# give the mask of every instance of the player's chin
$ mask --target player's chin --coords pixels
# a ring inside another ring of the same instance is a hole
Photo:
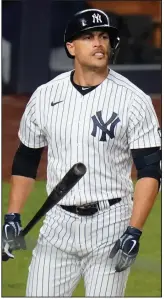
[[[99,69],[106,67],[108,65],[107,61],[98,61],[94,63],[93,62],[93,67],[97,68],[101,68]]]
[[[95,57],[94,58],[92,61],[95,66],[99,67],[103,67],[107,65],[108,63],[108,58],[109,57],[105,56],[101,58]]]

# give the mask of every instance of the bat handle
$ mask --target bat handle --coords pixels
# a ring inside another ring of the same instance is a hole
[[[36,222],[34,218],[34,221],[30,223],[28,223],[21,233],[22,236],[25,236],[37,222],[38,220],[37,218]]]
[[[25,236],[34,226],[44,215],[44,211],[46,212],[49,210],[46,210],[47,203],[49,203],[49,207],[53,207],[54,203],[50,197],[49,198],[38,211],[32,219],[26,226],[21,233],[22,236]]]

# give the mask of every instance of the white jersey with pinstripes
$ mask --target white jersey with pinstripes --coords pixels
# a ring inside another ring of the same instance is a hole
[[[132,162],[131,149],[155,147],[161,145],[160,137],[158,131],[159,126],[156,114],[150,97],[132,83],[125,77],[110,69],[108,76],[101,84],[87,94],[83,95],[74,87],[70,79],[71,72],[67,72],[60,75],[49,82],[39,87],[32,95],[27,105],[21,120],[20,127],[18,135],[22,143],[31,148],[37,148],[48,146],[47,185],[47,193],[49,194],[54,187],[74,164],[78,162],[83,162],[87,168],[87,173],[71,191],[62,199],[60,203],[66,205],[79,205],[99,201],[132,195],[133,191],[133,187],[131,179],[131,172]]]

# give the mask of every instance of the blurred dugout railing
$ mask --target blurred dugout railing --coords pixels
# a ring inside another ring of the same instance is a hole
[[[67,71],[73,68],[72,60],[67,58],[63,45],[63,37],[66,24],[69,18],[77,11],[91,7],[100,8],[107,12],[112,18],[113,22],[117,25],[120,30],[121,38],[121,47],[117,61],[117,65],[112,66],[113,69],[126,76],[147,93],[152,94],[161,94],[161,27],[161,1],[77,1],[25,0],[20,1],[2,1],[2,61],[3,93],[31,94],[38,86],[50,80],[55,76],[62,72]]]

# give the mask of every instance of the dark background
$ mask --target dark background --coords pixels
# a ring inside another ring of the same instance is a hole
[[[135,83],[147,93],[161,93],[161,1],[115,1],[84,1],[76,0],[72,1],[32,0],[26,0],[10,1],[2,1],[2,65],[3,93],[31,93],[40,85],[50,80],[59,73],[72,69],[72,62],[66,55],[63,44],[63,39],[65,27],[68,21],[74,13],[80,10],[90,8],[96,8],[103,9],[112,19],[112,23],[117,26],[120,32],[121,42],[121,46],[117,61],[117,65],[112,68],[126,76]]]

